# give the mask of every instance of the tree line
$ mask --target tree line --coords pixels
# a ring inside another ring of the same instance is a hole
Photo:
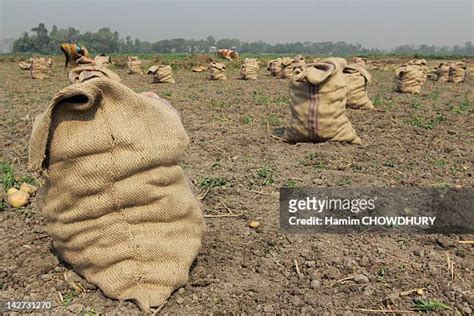
[[[106,27],[102,28],[95,32],[89,32],[81,33],[78,29],[71,27],[60,29],[54,24],[49,32],[44,23],[40,23],[37,27],[32,28],[30,32],[24,32],[22,36],[13,42],[13,53],[59,54],[59,44],[67,42],[76,43],[86,46],[93,54],[104,53],[108,54],[127,53],[141,54],[152,53],[203,53],[212,52],[218,48],[232,48],[241,53],[266,54],[303,54],[347,56],[352,55],[379,55],[384,54],[438,56],[456,55],[461,56],[474,56],[474,48],[471,42],[466,42],[464,46],[458,46],[450,47],[446,46],[424,45],[417,46],[411,45],[404,45],[396,47],[389,51],[385,51],[378,49],[366,49],[360,43],[332,42],[302,42],[271,44],[262,41],[252,42],[241,41],[237,39],[215,39],[212,35],[202,40],[185,39],[181,38],[160,40],[156,42],[142,41],[138,39],[133,40],[128,36],[122,39],[118,32]]]

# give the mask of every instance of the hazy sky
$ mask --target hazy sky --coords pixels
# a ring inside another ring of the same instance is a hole
[[[136,1],[112,0],[62,0],[0,0],[0,39],[20,37],[21,33],[32,28],[40,22],[44,22],[49,30],[54,23],[60,28],[73,26],[83,31],[94,31],[104,26],[118,31],[122,37],[129,35],[133,38],[154,41],[171,38],[203,39],[210,35],[219,38],[229,37],[249,41],[263,40],[270,43],[304,41],[344,41],[353,43],[358,42],[369,48],[390,48],[403,44],[463,45],[467,41],[473,41],[473,0],[410,0],[295,1],[282,1],[194,0],[163,1],[140,0]]]

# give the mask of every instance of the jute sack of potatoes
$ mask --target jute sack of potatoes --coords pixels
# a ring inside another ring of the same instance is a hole
[[[436,66],[432,69],[430,69],[427,75],[427,78],[432,81],[438,81],[440,78],[438,72],[438,66]]]
[[[295,68],[304,68],[306,65],[305,57],[302,55],[296,55],[294,59],[293,66]]]
[[[270,71],[271,75],[276,77],[277,76],[278,76],[282,68],[282,59],[280,58],[276,58],[278,59],[270,60],[267,65],[267,70]]]
[[[296,142],[304,141],[309,142],[334,141],[346,142],[360,145],[361,141],[357,135],[346,115],[346,82],[344,77],[343,70],[347,64],[346,60],[341,58],[328,58],[319,63],[313,64],[301,72],[297,71],[290,80],[290,105],[291,115],[289,123],[289,127],[285,129],[285,136],[289,141]]]
[[[111,65],[112,65],[112,60],[110,56],[102,55],[99,55],[95,56],[94,60],[97,65],[101,65],[102,66],[107,67]]]
[[[284,57],[283,59],[282,57],[281,70],[278,76],[283,79],[289,78],[293,75],[294,67],[294,59],[288,57]]]
[[[35,120],[29,146],[29,170],[42,170],[46,181],[38,193],[38,205],[47,221],[47,230],[53,239],[53,244],[60,254],[73,268],[90,282],[98,286],[106,296],[121,300],[134,300],[145,312],[164,303],[173,291],[187,282],[189,269],[201,246],[201,239],[205,228],[201,207],[185,174],[179,165],[189,141],[177,111],[153,93],[138,94],[116,81],[100,78],[96,78],[66,88],[57,93],[45,110]]]
[[[175,83],[175,81],[173,77],[172,69],[170,65],[153,65],[148,69],[147,74],[152,75],[153,79],[153,83]]]
[[[52,68],[53,62],[51,58],[47,58],[44,57],[40,58],[32,58],[31,60],[30,75],[32,79],[42,79],[49,78],[52,73]]]
[[[352,63],[355,64],[365,67],[366,65],[366,58],[356,57],[355,56],[352,60]]]
[[[437,80],[444,82],[448,82],[449,80],[450,65],[446,63],[441,63],[435,68],[435,72],[437,76]]]
[[[128,74],[143,74],[142,65],[142,61],[136,56],[130,56],[129,55],[127,64],[128,68]]]
[[[192,67],[192,72],[196,72],[198,73],[203,72],[207,70],[207,67],[205,66],[200,65]]]
[[[416,65],[402,65],[395,71],[396,79],[396,86],[398,92],[406,93],[419,94],[421,91],[421,87],[425,81],[425,75],[422,71],[420,67]]]
[[[211,80],[226,80],[226,68],[225,64],[217,62],[211,62],[208,68],[209,72],[208,79]]]
[[[346,106],[350,108],[359,109],[366,109],[370,110],[375,109],[371,101],[368,96],[367,87],[371,80],[371,76],[369,72],[360,64],[349,64],[343,70],[347,86],[347,99]]]
[[[72,69],[69,74],[68,79],[73,84],[83,82],[95,78],[107,78],[119,82],[121,81],[120,77],[116,73],[109,69],[105,67],[100,65],[90,64],[91,65],[84,64]]]
[[[462,62],[456,62],[451,65],[449,71],[449,81],[455,83],[462,83],[466,80],[467,74],[467,70],[466,72],[467,67],[466,63]]]
[[[428,71],[427,64],[426,60],[424,59],[415,59],[417,60],[412,60],[407,63],[407,64],[412,65],[416,65],[421,67],[424,73]]]
[[[21,70],[30,70],[31,66],[31,60],[27,61],[21,61],[18,65]]]
[[[427,66],[427,63],[425,59],[418,59],[416,60],[412,60],[407,63],[408,65],[412,65],[420,67],[421,71],[425,75],[420,78],[422,80],[422,84],[424,84],[426,81],[429,70]]]
[[[259,63],[257,59],[255,58],[246,58],[240,69],[240,79],[245,80],[257,80],[258,76],[259,67]]]

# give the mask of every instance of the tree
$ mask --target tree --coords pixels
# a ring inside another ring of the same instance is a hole
[[[31,32],[35,33],[33,37],[32,38],[32,44],[35,50],[41,53],[45,54],[49,52],[50,46],[50,37],[49,37],[47,28],[46,28],[44,23],[38,23],[40,24],[36,27],[31,29]]]
[[[262,41],[252,42],[242,42],[238,39],[224,38],[217,40],[210,34],[206,39],[190,40],[181,38],[165,39],[152,43],[146,41],[134,40],[129,36],[121,38],[119,33],[104,26],[97,31],[82,33],[74,27],[60,29],[54,24],[49,35],[45,23],[39,23],[37,27],[31,28],[31,34],[24,32],[21,37],[13,42],[13,52],[31,52],[47,54],[59,54],[58,44],[65,42],[77,43],[85,46],[93,53],[137,53],[204,52],[208,51],[210,46],[216,46],[220,48],[230,48],[245,53],[255,53],[260,54],[265,53],[288,54],[307,54],[341,56],[379,54],[384,54],[388,52],[377,49],[364,49],[360,43],[332,42],[307,42],[281,43],[272,45]],[[452,48],[445,46],[441,47],[425,45],[416,46],[412,45],[401,45],[394,48],[389,52],[393,54],[426,56],[431,55],[444,56],[449,55],[474,56],[474,47],[470,41],[461,46],[457,45]]]
[[[216,42],[215,38],[211,35],[209,35],[206,39],[207,44],[210,48],[210,46],[215,46]]]

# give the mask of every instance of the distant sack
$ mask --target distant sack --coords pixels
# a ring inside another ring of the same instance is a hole
[[[426,80],[426,76],[420,67],[416,65],[410,65],[406,64],[408,65],[403,65],[398,68],[395,73],[396,81],[396,87],[398,92],[406,93],[419,94],[422,86]]]
[[[134,56],[130,56],[129,55],[127,64],[128,68],[128,74],[143,74],[142,66],[142,62],[138,57]]]
[[[208,69],[209,73],[208,78],[210,80],[226,80],[226,68],[225,64],[216,62],[211,62],[209,65]]]
[[[246,58],[240,69],[240,79],[245,80],[255,80],[258,78],[259,64],[258,60],[253,58]]]
[[[357,109],[375,109],[371,101],[368,96],[367,88],[368,84],[371,80],[371,76],[369,72],[360,64],[350,64],[343,70],[347,86],[347,101],[346,103],[347,107]]]
[[[285,136],[288,140],[296,142],[303,141],[311,142],[332,141],[346,142],[356,144],[361,144],[360,140],[348,119],[345,113],[346,109],[346,82],[344,78],[343,70],[347,65],[345,60],[341,58],[328,58],[319,63],[314,64],[302,71],[294,74],[290,82],[290,107],[291,115],[289,125],[285,132]]]
[[[152,66],[148,69],[147,74],[151,75],[153,79],[153,83],[175,83],[171,66],[169,65],[156,65]]]
[[[52,73],[52,68],[53,62],[51,58],[47,58],[43,57],[44,58],[33,58],[29,61],[31,61],[30,71],[30,75],[32,79],[45,79],[50,77]]]
[[[75,83],[85,82],[86,81],[95,78],[107,78],[119,82],[121,81],[120,77],[116,73],[111,70],[100,65],[99,66],[95,65],[82,65],[72,69],[70,72],[68,77],[70,82],[74,84]]]

